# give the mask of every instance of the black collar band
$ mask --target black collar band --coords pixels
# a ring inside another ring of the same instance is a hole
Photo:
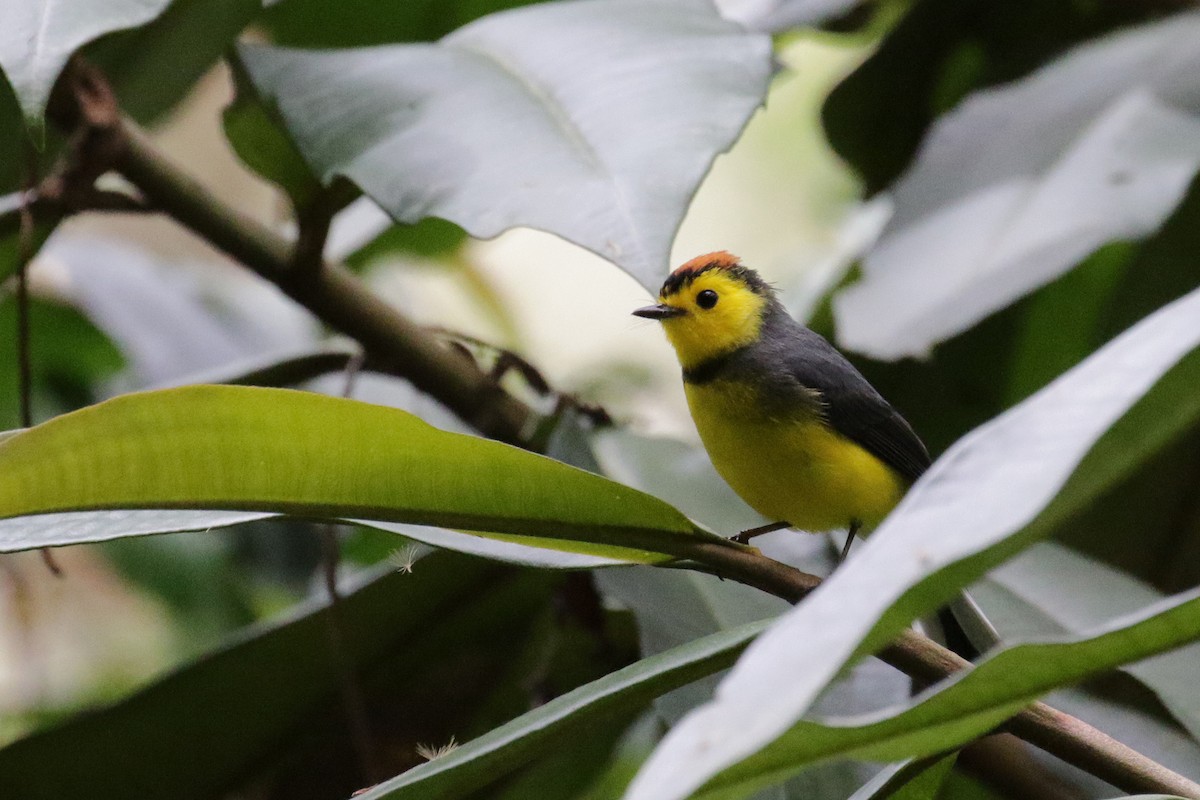
[[[683,369],[683,382],[695,385],[701,385],[712,381],[720,376],[734,359],[748,348],[748,344],[712,357],[692,367]]]

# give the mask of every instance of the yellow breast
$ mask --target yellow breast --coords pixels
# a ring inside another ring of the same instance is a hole
[[[720,380],[700,385],[684,384],[689,406],[702,440],[718,473],[750,506],[771,521],[785,521],[797,529],[818,532],[847,527],[855,519],[869,528],[877,524],[898,502],[905,490],[904,482],[892,469],[860,446],[832,430],[814,414],[798,404],[795,413],[783,418],[770,418],[753,410],[762,408],[753,386]]]

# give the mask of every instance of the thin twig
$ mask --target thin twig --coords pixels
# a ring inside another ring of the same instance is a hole
[[[25,428],[33,427],[32,397],[32,352],[28,281],[28,267],[33,258],[35,229],[33,215],[30,206],[33,188],[37,181],[37,160],[31,144],[26,142],[27,161],[25,179],[18,210],[19,220],[16,279],[18,388],[20,425]],[[40,552],[43,563],[53,576],[60,577],[64,574],[49,548],[41,548]]]
[[[314,282],[319,281],[324,265],[324,251],[333,218],[342,205],[339,198],[329,189],[320,192],[303,208],[297,209],[296,214],[298,227],[297,240],[293,250],[291,270],[291,280]]]
[[[338,675],[344,710],[352,744],[364,782],[374,784],[386,778],[379,761],[364,695],[353,667],[346,655],[347,644],[342,607],[342,599],[337,583],[337,574],[340,561],[340,548],[335,524],[321,524],[319,528],[322,547],[322,564],[325,584],[330,603],[325,615],[330,641],[331,654]],[[363,359],[361,352],[353,355],[346,365],[342,396],[351,396],[355,379],[361,367]]]
[[[341,596],[337,584],[337,573],[340,556],[335,524],[321,524],[320,528],[323,572],[326,589],[330,602],[324,616],[330,641],[330,654],[337,674],[343,709],[352,745],[365,784],[375,784],[388,777],[381,768],[371,729],[365,698],[352,665],[346,655],[347,647]]]
[[[27,428],[33,426],[32,397],[31,334],[29,312],[28,267],[33,255],[34,222],[29,203],[32,187],[36,180],[34,173],[34,158],[30,155],[19,211],[19,223],[16,278],[17,333],[16,337],[18,373],[19,415],[21,426]],[[26,148],[32,149],[32,145],[26,144]]]

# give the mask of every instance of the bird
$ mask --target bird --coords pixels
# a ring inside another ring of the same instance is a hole
[[[748,505],[772,523],[740,532],[734,539],[744,544],[759,534],[788,527],[811,532],[848,531],[839,561],[845,559],[856,535],[871,530],[889,513],[932,462],[927,449],[910,424],[896,411],[849,361],[822,336],[793,319],[767,282],[726,250],[694,257],[670,273],[660,289],[657,303],[632,311],[635,316],[659,321],[680,362],[689,411],[716,471]]]

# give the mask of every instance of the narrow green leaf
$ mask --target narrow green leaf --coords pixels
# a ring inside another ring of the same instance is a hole
[[[239,59],[231,56],[230,61],[236,89],[234,100],[224,109],[222,116],[223,127],[227,139],[241,160],[261,176],[274,183],[288,195],[294,209],[303,210],[321,189],[321,185],[279,122],[262,101]]]
[[[531,761],[558,737],[576,735],[595,720],[642,706],[654,697],[728,666],[754,637],[765,628],[766,622],[757,622],[712,635],[640,661],[557,698],[427,764],[415,768],[370,790],[361,800],[420,798],[426,800],[464,796],[470,791]]]
[[[807,712],[824,687],[856,659],[882,646],[911,620],[934,609],[958,589],[1052,528],[1048,523],[1096,494],[1096,474],[1129,467],[1099,463],[1100,447],[1072,479],[1092,446],[1169,370],[1200,343],[1200,294],[1198,290],[1156,312],[1024,403],[965,437],[934,464],[866,543],[813,594],[781,618],[726,678],[713,702],[695,711],[671,732],[647,764],[630,798],[681,798],[721,770],[739,763],[778,737]],[[1129,433],[1153,440],[1159,431]]]
[[[430,215],[452,221],[476,237],[489,238],[518,225],[550,231],[610,259],[655,290],[666,269],[670,244],[692,196],[716,155],[730,146],[763,98],[770,75],[770,40],[723,19],[708,0],[582,0],[568,3],[546,3],[486,16],[432,44],[409,44],[331,51],[244,47],[240,54],[261,95],[276,107],[300,151],[324,182],[340,175],[351,180],[400,222],[413,223]],[[671,142],[671,147],[645,146],[649,142]]]
[[[197,386],[127,395],[44,423],[0,443],[0,518],[84,510],[141,509],[207,509],[229,511],[268,511],[329,519],[357,518],[424,524],[558,541],[551,546],[570,549],[570,540],[613,548],[609,555],[642,560],[673,551],[687,540],[703,534],[677,510],[651,496],[541,456],[495,442],[439,430],[402,411],[308,393],[247,387]],[[9,550],[89,541],[70,529],[8,541]]]
[[[1053,543],[1043,543],[990,573],[989,580],[1036,607],[1038,611],[1067,631],[1075,633],[1163,599],[1162,593],[1112,568]],[[1155,692],[1164,705],[1196,740],[1200,742],[1200,697],[1195,690],[1196,670],[1200,662],[1200,644],[1128,667],[1127,671]]]
[[[293,387],[330,374],[344,374],[348,365],[355,360],[356,350],[348,346],[315,344],[311,347],[297,349],[240,359],[217,368],[203,370],[149,388],[161,389],[175,386],[199,384],[222,384],[267,387]]]
[[[271,40],[282,45],[311,48],[349,47],[435,40],[484,15],[544,0],[406,0],[402,3],[380,3],[376,0],[340,0],[335,7],[324,0],[279,0],[265,3],[267,7],[261,21]]]
[[[1021,644],[1001,651],[939,689],[920,697],[907,708],[862,717],[799,722],[766,749],[713,779],[713,789],[742,784],[750,786],[775,780],[811,762],[839,756],[856,755],[872,759],[918,758],[954,748],[989,730],[1043,694],[1128,662],[1137,661],[1200,638],[1200,591],[1193,591],[1151,606],[1132,618],[1125,618],[1092,635],[1055,642]]]
[[[938,796],[938,792],[954,765],[958,753],[954,753],[945,756],[901,762],[885,769],[847,800],[929,800]]]

